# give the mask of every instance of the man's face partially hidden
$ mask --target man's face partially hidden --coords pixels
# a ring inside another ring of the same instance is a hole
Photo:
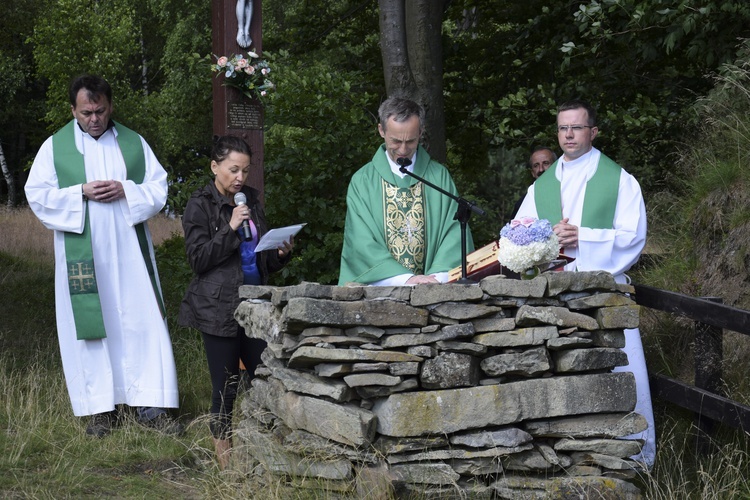
[[[530,160],[532,177],[536,179],[550,167],[555,160],[551,151],[545,149],[534,152],[531,156]]]

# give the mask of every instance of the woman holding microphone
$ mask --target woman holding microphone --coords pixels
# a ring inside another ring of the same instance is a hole
[[[231,445],[232,415],[239,382],[239,364],[241,360],[251,378],[260,360],[260,356],[266,345],[265,341],[248,337],[233,316],[240,302],[238,290],[241,285],[267,285],[269,273],[279,270],[290,260],[293,238],[277,249],[254,253],[259,240],[268,229],[259,199],[259,191],[244,184],[250,169],[251,151],[246,142],[239,137],[227,135],[216,138],[211,156],[211,168],[215,180],[193,193],[187,204],[182,220],[187,256],[195,276],[188,288],[181,305],[178,321],[180,325],[195,328],[202,333],[212,384],[212,399],[210,428],[214,440],[219,468],[224,469],[228,464]]]

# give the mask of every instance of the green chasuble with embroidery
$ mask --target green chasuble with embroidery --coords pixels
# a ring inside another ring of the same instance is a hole
[[[381,145],[370,162],[355,173],[351,180],[347,195],[347,213],[339,279],[339,286],[349,282],[370,283],[402,274],[431,274],[448,271],[461,264],[461,246],[460,223],[454,219],[458,203],[443,194],[409,176],[402,178],[392,172],[384,149]],[[457,190],[446,168],[432,159],[420,145],[413,173],[457,196]],[[467,252],[473,251],[471,232],[467,230]]]

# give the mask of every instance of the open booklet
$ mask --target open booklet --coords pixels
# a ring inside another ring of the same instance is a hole
[[[286,241],[289,241],[290,238],[298,233],[306,223],[302,223],[300,224],[292,225],[280,228],[271,229],[262,237],[255,249],[255,252],[260,252],[265,250],[276,249]]]

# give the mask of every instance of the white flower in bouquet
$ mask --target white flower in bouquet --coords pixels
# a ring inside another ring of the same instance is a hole
[[[529,217],[515,219],[504,226],[500,233],[500,239],[498,245],[498,259],[501,264],[514,272],[521,273],[536,266],[556,259],[559,255],[559,241],[548,220]]]

